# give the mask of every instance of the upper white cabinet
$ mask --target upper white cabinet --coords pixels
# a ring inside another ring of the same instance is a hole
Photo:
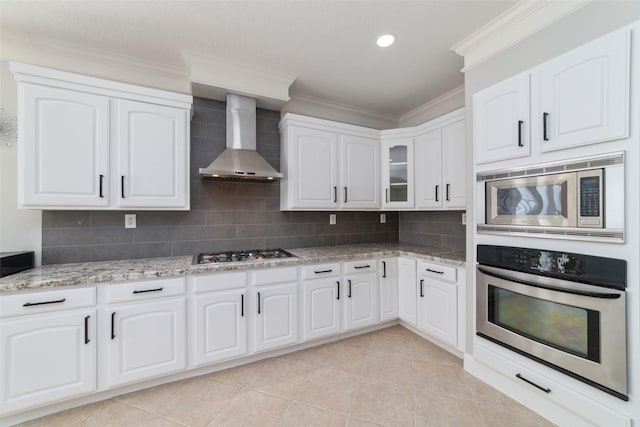
[[[473,95],[475,163],[480,164],[529,155],[533,152],[546,152],[624,138],[629,136],[630,54],[630,30],[624,29],[607,35],[479,92]]]
[[[110,209],[189,210],[189,113],[192,100],[191,96],[146,88],[12,62],[11,68],[18,83],[19,161],[18,187],[20,207],[38,209]]]
[[[383,139],[381,144],[382,148],[382,185],[384,194],[382,205],[383,209],[409,208],[413,208],[414,204],[414,139],[410,137]]]
[[[538,68],[539,87],[532,94],[539,96],[539,100],[533,103],[537,126],[535,133],[535,141],[541,141],[541,151],[549,151],[628,137],[629,131],[630,55],[630,30],[615,32],[576,49],[545,63]]]
[[[529,136],[530,126],[530,79],[529,74],[520,74],[474,94],[473,99],[474,133],[475,163],[480,164],[530,155],[530,140]]]
[[[415,178],[415,188],[416,196],[415,205],[417,209],[432,209],[437,208],[454,209],[466,207],[466,169],[460,166],[465,164],[465,123],[463,119],[453,123],[418,136],[415,140]]]
[[[292,114],[288,113],[284,116],[280,125],[282,138],[281,151],[282,168],[285,172],[285,177],[281,182],[281,210],[351,210],[380,209],[379,193],[380,177],[379,160],[380,152],[378,136],[379,132],[375,130]]]

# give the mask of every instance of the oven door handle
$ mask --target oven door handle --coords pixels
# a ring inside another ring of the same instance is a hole
[[[478,266],[478,270],[484,274],[500,279],[522,284],[548,290],[577,295],[605,299],[618,299],[621,295],[617,293],[607,293],[591,292],[544,285],[524,280],[512,278],[512,277],[491,272]]]

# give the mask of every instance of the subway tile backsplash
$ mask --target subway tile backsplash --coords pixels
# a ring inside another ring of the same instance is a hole
[[[462,224],[461,216],[464,211],[435,211],[429,212],[418,211],[414,212],[399,212],[399,242],[428,245],[458,250],[465,250],[466,240],[465,232],[466,226]]]

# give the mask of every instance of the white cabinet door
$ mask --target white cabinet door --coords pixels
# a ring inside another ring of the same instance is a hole
[[[342,164],[341,185],[340,191],[341,195],[341,207],[351,209],[380,209],[380,144],[377,140],[349,135],[341,135],[340,139]]]
[[[417,293],[416,268],[416,260],[400,257],[398,259],[398,277],[399,299],[399,318],[404,321],[414,326],[417,324],[416,311],[416,306],[417,302],[416,297]]]
[[[255,351],[260,351],[295,343],[298,338],[297,283],[288,283],[288,284],[264,286],[255,288],[256,307],[254,332],[255,334]]]
[[[2,380],[0,391],[0,404],[3,414],[91,392],[96,390],[96,310],[85,311],[61,312],[20,317],[0,322],[0,365]]]
[[[630,55],[630,30],[614,32],[539,66],[539,81],[540,111],[536,111],[535,122],[540,124],[536,130],[543,151],[549,151],[628,137],[629,131]]]
[[[465,122],[461,121],[447,126],[442,129],[442,181],[444,188],[443,206],[445,209],[462,208],[466,208],[466,171],[465,154],[466,150],[465,145]]]
[[[194,353],[194,361],[196,366],[233,358],[247,354],[248,348],[247,323],[248,315],[246,308],[246,288],[232,290],[193,295],[191,303],[192,313],[192,331],[189,331],[194,338],[192,345],[192,349]]]
[[[380,259],[379,275],[380,273],[379,288],[379,295],[380,317],[381,322],[398,318],[398,291],[398,261],[397,257]]]
[[[424,275],[420,275],[418,294],[418,327],[424,331],[457,348],[457,332],[458,328],[457,317],[457,285],[436,280]]]
[[[442,181],[442,130],[440,129],[418,136],[415,140],[415,154],[416,158],[415,167],[416,208],[420,209],[441,208],[443,204],[444,192]]]
[[[507,159],[526,156],[530,155],[530,143],[529,139],[530,125],[530,76],[525,73],[516,76],[474,94],[473,99],[475,162],[477,164],[487,163]]]
[[[400,138],[396,139],[387,139],[381,142],[381,153],[382,161],[381,171],[383,187],[382,190],[383,195],[382,206],[384,209],[407,208],[412,208],[414,205],[414,143],[413,138]]]
[[[106,380],[109,387],[159,376],[186,368],[186,336],[185,297],[170,299],[166,299],[143,303],[137,303],[110,307],[103,317],[103,334],[101,338],[105,358],[103,359],[107,373]]]
[[[109,101],[108,97],[38,85],[20,84],[19,136],[19,164],[21,168],[18,181],[19,206],[70,207],[105,207],[109,205]]]
[[[345,321],[345,330],[349,330],[375,324],[378,319],[379,308],[378,307],[378,292],[377,273],[369,273],[346,276]]]
[[[189,208],[188,155],[189,149],[188,112],[182,109],[126,100],[116,100],[117,117],[118,175],[113,186],[117,191],[118,206],[130,208],[162,207],[169,208]]]
[[[289,160],[293,173],[289,178],[293,181],[293,208],[336,208],[338,204],[338,187],[337,178],[338,174],[337,135],[331,132],[299,127],[292,128],[293,158]]]
[[[341,298],[344,299],[344,292],[341,292],[341,284],[338,278],[326,278],[328,279],[308,280],[303,283],[303,336],[304,340],[308,340],[339,333],[341,326]]]

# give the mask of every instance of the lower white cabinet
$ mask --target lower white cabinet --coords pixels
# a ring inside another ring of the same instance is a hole
[[[295,343],[298,339],[298,306],[297,302],[298,288],[298,282],[260,286],[254,288],[255,301],[254,334],[254,351],[262,351]]]
[[[403,321],[414,326],[417,324],[417,305],[416,297],[417,293],[416,270],[416,261],[413,259],[398,257],[398,271],[397,275],[398,285],[398,296],[399,318]]]
[[[341,292],[341,283],[338,276],[320,279],[304,281],[302,286],[303,292],[303,340],[309,340],[339,333],[341,329],[341,298],[344,298],[344,292]]]
[[[382,258],[379,264],[379,296],[380,318],[381,322],[399,318],[398,291],[398,257]]]
[[[419,261],[417,265],[418,273],[417,324],[418,328],[429,334],[454,347],[458,346],[458,305],[456,277],[456,268]]]
[[[378,286],[377,273],[364,273],[345,276],[346,291],[345,300],[345,322],[344,329],[349,330],[363,327],[375,324],[378,320]]]
[[[43,314],[22,316],[0,321],[1,356],[0,361],[2,383],[0,389],[0,406],[4,414],[91,392],[96,390],[96,310],[93,308],[81,310],[63,311]]]

